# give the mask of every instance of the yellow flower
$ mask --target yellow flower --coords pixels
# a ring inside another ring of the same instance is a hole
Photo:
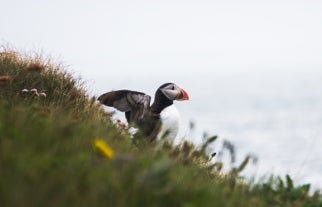
[[[112,148],[111,150],[111,147],[106,144],[103,139],[98,139],[94,140],[94,147],[97,149],[105,156],[109,159],[113,159],[114,157],[114,152]]]

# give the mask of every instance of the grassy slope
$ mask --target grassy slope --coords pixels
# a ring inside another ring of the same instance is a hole
[[[88,97],[78,81],[66,72],[62,70],[62,66],[53,64],[37,56],[30,57],[5,49],[0,54],[0,206],[221,206],[322,206],[321,195],[317,192],[313,195],[308,194],[309,185],[293,186],[291,178],[287,177],[285,182],[278,178],[273,178],[265,183],[246,184],[240,181],[237,169],[233,169],[230,173],[222,174],[217,166],[207,164],[208,159],[203,150],[198,150],[188,143],[183,143],[179,146],[175,147],[165,143],[153,144],[148,143],[142,138],[134,144],[125,132],[116,128],[110,121],[109,116],[95,100]],[[101,138],[115,151],[115,157],[111,160],[104,156],[93,147],[93,143],[96,138]],[[39,92],[45,92],[48,97],[36,96],[31,93],[21,93],[24,88],[28,89],[37,88]]]

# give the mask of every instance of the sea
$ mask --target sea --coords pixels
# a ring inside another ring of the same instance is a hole
[[[199,72],[187,73],[180,79],[174,79],[180,86],[187,90],[190,96],[190,101],[175,103],[181,115],[181,125],[179,135],[175,142],[179,143],[184,140],[188,140],[199,146],[203,144],[207,137],[218,136],[217,140],[207,148],[209,153],[218,153],[213,158],[212,162],[223,161],[226,171],[239,165],[247,155],[251,155],[254,162],[250,162],[241,174],[247,180],[265,181],[272,175],[284,178],[286,174],[290,175],[296,185],[311,183],[311,191],[322,189],[322,70],[307,70],[303,69],[296,71],[292,70],[276,71],[254,71],[242,72],[238,71],[226,72]],[[107,82],[102,76],[93,78],[96,85],[97,93],[120,89],[130,89],[145,92],[152,95],[157,87],[165,82],[173,80],[160,74],[152,76],[133,76],[113,79]],[[221,149],[226,141],[233,144],[235,151],[236,158],[235,162],[231,162],[229,152]],[[180,77],[181,73],[177,73],[176,77]]]

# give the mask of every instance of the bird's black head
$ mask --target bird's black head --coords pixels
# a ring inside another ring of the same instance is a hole
[[[152,110],[158,113],[160,113],[164,108],[173,104],[173,101],[176,100],[178,101],[189,100],[189,96],[187,92],[186,91],[175,84],[173,83],[165,83],[158,88],[155,94],[155,99],[153,105],[151,106]]]
[[[189,96],[187,92],[186,91],[175,84],[173,83],[165,83],[158,88],[157,92],[160,91],[170,100],[176,100],[178,101],[189,100]]]

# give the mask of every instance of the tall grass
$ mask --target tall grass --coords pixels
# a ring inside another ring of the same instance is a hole
[[[110,121],[110,114],[106,113],[93,97],[89,97],[83,87],[81,82],[65,71],[64,67],[38,55],[29,56],[3,47],[0,56],[0,206],[222,206],[322,206],[321,196],[318,191],[312,195],[308,193],[310,185],[294,186],[292,179],[288,176],[284,179],[273,177],[261,183],[248,183],[242,180],[239,175],[251,158],[247,157],[240,165],[226,173],[222,172],[222,163],[211,163],[211,157],[206,152],[207,146],[217,138],[213,136],[199,148],[186,141],[175,147],[166,142],[151,144],[143,138],[134,143],[126,131],[119,128]],[[106,150],[112,152],[108,157]]]

